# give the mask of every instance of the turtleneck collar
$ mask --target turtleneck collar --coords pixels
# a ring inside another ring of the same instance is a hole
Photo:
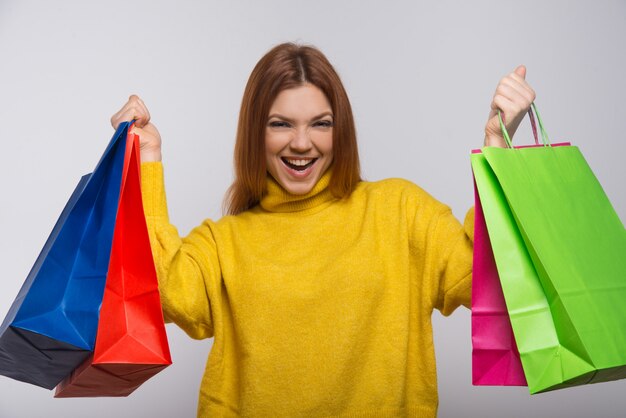
[[[322,176],[312,189],[308,193],[301,195],[295,195],[288,192],[268,173],[267,178],[267,192],[260,202],[260,206],[265,210],[269,212],[287,213],[288,212],[299,212],[314,208],[335,199],[330,191],[328,187],[332,173],[330,168]]]

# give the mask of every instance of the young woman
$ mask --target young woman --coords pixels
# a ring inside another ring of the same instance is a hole
[[[355,128],[349,100],[336,72],[321,52],[313,47],[282,44],[269,51],[254,68],[246,87],[241,108],[235,150],[235,179],[226,198],[228,215],[218,221],[206,220],[182,240],[168,219],[161,161],[161,140],[144,103],[135,95],[112,118],[113,126],[136,118],[135,131],[141,139],[142,177],[144,200],[166,320],[175,322],[194,339],[215,337],[200,389],[198,417],[371,417],[435,416],[438,404],[431,317],[434,308],[448,316],[458,305],[470,305],[473,217],[470,210],[463,228],[447,208],[413,183],[398,179],[369,182],[360,179]],[[524,66],[499,81],[485,133],[485,145],[503,145],[495,109],[503,111],[509,132],[514,131],[535,97],[525,80]]]

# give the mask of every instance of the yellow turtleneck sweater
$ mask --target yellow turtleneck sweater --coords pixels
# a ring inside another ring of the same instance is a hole
[[[198,417],[435,417],[438,403],[431,317],[434,307],[448,316],[459,304],[470,305],[473,218],[469,212],[464,230],[448,209],[413,183],[398,179],[360,183],[348,199],[336,200],[327,189],[330,173],[326,173],[311,192],[304,196],[291,196],[269,177],[267,195],[257,207],[235,216],[227,216],[216,222],[207,219],[182,240],[168,219],[161,163],[142,164],[142,190],[165,315],[195,339],[215,337],[201,385]]]

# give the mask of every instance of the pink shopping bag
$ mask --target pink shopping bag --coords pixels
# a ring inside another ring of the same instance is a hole
[[[527,382],[525,377],[502,290],[476,184],[474,184],[475,208],[474,241],[472,291],[472,379],[474,385],[527,386]],[[529,111],[530,120],[535,141],[535,145],[528,145],[515,148],[535,147],[540,146],[533,113]],[[558,143],[551,146],[565,146],[571,143]],[[480,153],[480,150],[473,150],[472,153]]]
[[[475,200],[474,245],[473,266],[472,293],[472,381],[474,385],[526,386],[526,381],[507,310],[481,205],[476,186],[474,186]]]

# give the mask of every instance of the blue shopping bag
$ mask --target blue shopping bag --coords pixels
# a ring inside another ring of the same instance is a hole
[[[118,128],[93,172],[82,178],[66,205],[0,328],[0,374],[49,389],[53,388],[90,355],[94,347],[99,315],[107,274],[119,199],[126,140],[129,123],[124,123]]]

